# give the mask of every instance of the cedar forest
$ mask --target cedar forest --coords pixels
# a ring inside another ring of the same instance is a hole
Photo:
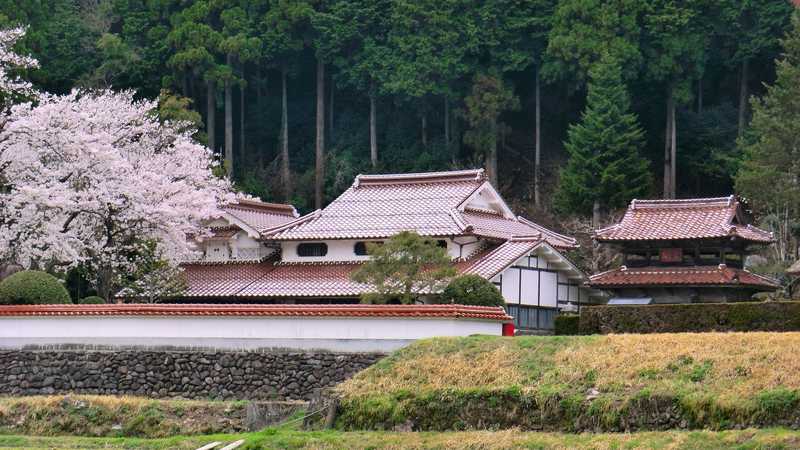
[[[423,171],[485,167],[492,181],[516,209],[549,226],[575,233],[612,221],[632,198],[681,198],[741,194],[749,201],[761,225],[775,232],[779,242],[772,259],[783,264],[797,256],[796,236],[800,235],[800,200],[794,170],[800,124],[800,18],[793,28],[793,5],[787,0],[55,0],[0,0],[0,28],[28,27],[16,50],[39,60],[39,67],[24,74],[40,90],[64,95],[74,88],[131,90],[140,98],[157,99],[161,116],[194,121],[200,131],[193,137],[212,148],[238,189],[268,201],[291,202],[302,212],[322,207],[349,186],[356,174]],[[763,145],[765,134],[785,132],[795,151],[780,150],[780,135]],[[782,117],[793,117],[790,124],[776,122]]]

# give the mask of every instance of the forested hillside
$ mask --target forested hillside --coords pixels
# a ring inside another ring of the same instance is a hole
[[[181,0],[0,0],[0,27],[27,26],[29,31],[17,49],[38,59],[40,67],[25,74],[40,90],[63,94],[74,88],[133,89],[138,97],[160,98],[161,115],[193,119],[203,131],[194,137],[215,150],[240,189],[271,201],[290,201],[304,211],[322,206],[346,188],[357,173],[418,171],[484,166],[508,199],[543,222],[597,213],[606,219],[632,197],[684,197],[732,194],[744,154],[751,118],[750,97],[765,94],[765,83],[774,84],[782,37],[791,29],[793,5],[785,0]],[[782,232],[791,239],[796,209],[786,209]],[[762,207],[762,220],[780,211]],[[595,180],[594,169],[601,170],[605,182]],[[788,244],[784,259],[795,253]]]

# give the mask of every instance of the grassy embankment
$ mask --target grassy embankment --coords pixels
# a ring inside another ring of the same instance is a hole
[[[500,338],[492,337],[440,338],[420,341],[391,355],[337,388],[343,399],[339,425],[346,429],[403,429],[426,430],[493,429],[518,427],[529,430],[573,431],[613,431],[694,428],[724,429],[741,427],[800,426],[800,333],[706,333],[702,334],[678,334]]]
[[[89,436],[144,437],[149,438],[166,437],[178,434],[185,435],[219,433],[233,433],[243,431],[246,402],[229,402],[174,400],[156,400],[134,397],[75,395],[62,396],[0,397],[0,434],[47,436],[66,435]]]
[[[194,449],[213,441],[231,442],[238,439],[247,439],[241,450],[268,449],[515,449],[519,448],[540,449],[689,449],[693,450],[710,449],[794,449],[800,447],[800,432],[777,429],[743,430],[715,432],[707,431],[694,431],[647,432],[628,434],[571,434],[520,432],[516,430],[431,433],[351,432],[326,431],[322,432],[305,432],[282,428],[241,435],[223,435],[183,437],[150,440],[130,438],[68,438],[13,436],[0,436],[0,448],[33,450],[40,449],[130,449],[145,450]]]

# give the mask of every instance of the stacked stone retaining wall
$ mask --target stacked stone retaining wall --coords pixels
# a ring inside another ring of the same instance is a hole
[[[0,350],[0,395],[43,395],[67,393],[110,395],[132,395],[159,398],[284,400],[290,399],[309,400],[317,390],[340,383],[384,356],[378,353],[339,353],[320,351],[287,351],[272,349],[252,351],[223,351],[167,348],[159,349],[73,347],[66,348],[41,347],[18,350]]]

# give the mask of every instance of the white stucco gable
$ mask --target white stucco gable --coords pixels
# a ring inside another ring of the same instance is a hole
[[[480,187],[459,205],[458,209],[461,211],[468,209],[493,212],[502,216],[507,219],[514,219],[515,216],[513,212],[493,186],[488,181],[483,183]]]

